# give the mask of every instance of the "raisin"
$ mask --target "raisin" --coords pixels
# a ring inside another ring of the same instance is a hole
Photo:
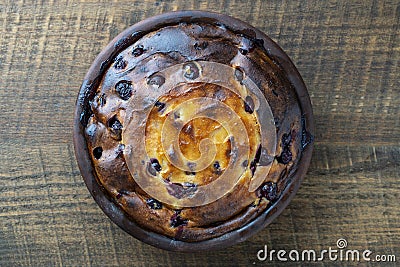
[[[121,57],[119,57],[115,59],[114,68],[118,70],[122,70],[123,69],[127,66],[127,62],[122,58],[124,57],[119,56]]]
[[[246,96],[244,103],[244,107],[246,112],[250,114],[252,114],[254,111],[254,107],[255,107],[253,99],[250,96]]]
[[[175,211],[174,215],[171,217],[170,222],[170,226],[174,228],[184,225],[187,225],[188,221],[187,219],[183,219],[180,215],[180,210],[176,211]]]
[[[192,162],[188,162],[187,165],[190,170],[190,171],[194,171],[196,167],[196,163]]]
[[[215,161],[213,165],[214,170],[214,174],[215,173],[219,175],[221,172],[221,167],[219,162],[217,161]]]
[[[158,111],[161,111],[165,108],[166,104],[162,102],[156,101],[154,105],[154,106],[158,108]]]
[[[239,47],[239,51],[242,55],[246,55],[254,49],[254,42],[252,40],[243,37]]]
[[[292,137],[290,133],[288,134],[284,133],[282,136],[281,145],[282,147],[286,147],[290,145],[291,143]]]
[[[117,158],[120,158],[123,154],[123,150],[125,149],[125,145],[123,144],[119,144],[116,150]]]
[[[152,209],[161,209],[162,207],[161,201],[160,203],[158,200],[151,198],[146,200],[146,204]]]
[[[191,187],[192,188],[197,187],[197,185],[193,183],[189,182],[184,182],[182,185],[185,187]]]
[[[284,164],[288,164],[292,159],[292,154],[290,150],[290,146],[292,141],[292,134],[290,133],[284,133],[282,136],[281,142],[281,146],[283,149],[281,154],[277,159],[278,162]]]
[[[289,148],[287,147],[285,147],[282,152],[280,156],[277,159],[279,163],[288,164],[292,159],[292,154]]]
[[[279,123],[280,123],[278,118],[274,118],[274,124],[278,129],[279,127]]]
[[[159,87],[165,83],[165,77],[163,77],[163,76],[159,74],[155,74],[155,75],[150,76],[148,79],[147,83],[150,85],[152,85],[158,88]]]
[[[243,167],[247,167],[248,165],[248,160],[244,160],[242,163],[242,165]]]
[[[250,166],[250,170],[252,174],[253,177],[255,172],[256,171],[257,165],[257,164],[255,160],[253,160],[252,162],[251,160]]]
[[[208,45],[208,42],[206,41],[202,42],[199,42],[201,43],[197,42],[195,43],[194,46],[195,49],[198,50],[206,49]]]
[[[152,176],[156,176],[157,174],[156,170],[154,168],[151,163],[147,163],[147,170]]]
[[[195,138],[195,130],[192,124],[192,122],[191,124],[190,122],[186,124],[182,129],[183,132],[189,135],[190,138],[193,139]]]
[[[272,201],[276,200],[278,196],[277,192],[277,188],[276,183],[268,182],[267,182],[262,185],[261,186],[257,192],[257,193],[259,197],[263,197],[270,201]]]
[[[88,126],[85,131],[88,137],[93,140],[95,137],[95,133],[96,135],[97,128],[96,124],[92,124]]]
[[[227,97],[224,91],[223,90],[219,90],[215,92],[213,96],[213,97],[219,101],[225,101]]]
[[[102,108],[106,103],[106,96],[104,92],[98,99],[98,102]]]
[[[218,161],[215,161],[213,165],[213,166],[216,170],[220,170],[220,165]]]
[[[116,115],[109,119],[109,120],[107,124],[110,129],[112,137],[118,141],[122,139],[122,137],[121,137],[123,125],[121,123],[118,119]]]
[[[254,160],[252,162],[251,160],[250,166],[250,170],[252,174],[253,177],[256,170],[258,162],[259,164],[262,149],[262,145],[260,144],[257,149]]]
[[[128,100],[132,95],[132,83],[129,81],[122,80],[124,81],[120,81],[115,85],[115,89],[116,91],[120,97],[120,98],[124,100]]]
[[[135,57],[137,57],[141,55],[146,51],[142,45],[138,45],[140,46],[135,47],[132,52],[132,55]]]
[[[103,150],[102,147],[97,147],[93,149],[93,154],[96,159],[100,159],[102,155]]]
[[[264,40],[262,39],[258,39],[256,38],[253,40],[255,45],[257,45],[257,46],[262,48],[263,46],[264,48]]]
[[[79,120],[82,126],[86,127],[90,118],[91,117],[93,113],[92,113],[91,109],[85,109],[81,112]]]
[[[120,191],[119,189],[117,196],[116,194],[116,199],[120,199],[123,195],[129,195],[129,191],[125,190],[126,189],[121,189]]]
[[[183,68],[184,72],[184,76],[185,78],[193,80],[199,77],[200,75],[200,71],[196,64],[192,62],[191,62],[184,64]]]
[[[243,48],[239,48],[239,52],[243,55],[247,55],[249,51],[248,50]]]
[[[240,68],[236,68],[234,73],[235,77],[235,79],[241,83],[243,80],[244,76],[243,72]]]
[[[179,119],[180,117],[180,113],[178,112],[174,112],[173,116],[174,114],[174,119]]]
[[[158,160],[154,158],[151,158],[150,161],[152,167],[158,172],[159,172],[163,169],[162,168]]]
[[[170,195],[176,197],[174,198],[180,199],[190,197],[197,191],[197,185],[192,183],[186,182],[182,184],[178,183],[173,183],[169,182],[167,185],[167,190]]]
[[[262,145],[260,144],[257,149],[254,160],[257,164],[258,163],[260,159],[262,149]]]

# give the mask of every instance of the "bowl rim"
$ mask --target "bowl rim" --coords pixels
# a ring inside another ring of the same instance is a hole
[[[165,250],[187,252],[195,252],[232,246],[243,241],[262,230],[276,218],[286,207],[297,192],[310,164],[313,148],[313,142],[304,149],[298,164],[297,170],[277,201],[251,221],[242,227],[212,239],[195,242],[189,242],[181,241],[146,230],[133,222],[127,216],[103,191],[102,186],[97,183],[94,170],[84,134],[85,128],[81,123],[81,115],[85,107],[85,100],[90,92],[91,88],[102,75],[105,67],[115,55],[133,43],[144,34],[152,31],[163,26],[177,24],[184,22],[208,21],[224,25],[231,29],[247,32],[251,31],[255,33],[256,38],[264,40],[264,47],[268,49],[269,56],[274,58],[284,71],[295,89],[308,131],[314,137],[315,129],[311,101],[304,82],[297,69],[286,53],[270,38],[263,32],[243,21],[223,14],[205,11],[173,11],[147,18],[131,26],[116,36],[99,54],[93,62],[82,83],[76,103],[74,118],[73,140],[75,154],[81,174],[88,189],[96,202],[107,216],[122,229],[140,241]]]

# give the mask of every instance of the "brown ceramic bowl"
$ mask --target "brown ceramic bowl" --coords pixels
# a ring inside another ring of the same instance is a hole
[[[183,11],[162,14],[137,23],[120,34],[97,56],[85,77],[77,99],[74,124],[74,148],[80,171],[92,196],[109,218],[129,234],[146,243],[166,250],[191,252],[220,248],[236,244],[259,232],[276,218],[288,204],[297,191],[309,165],[313,147],[314,125],[311,104],[304,82],[293,63],[280,47],[261,31],[239,20],[225,15],[199,11]]]

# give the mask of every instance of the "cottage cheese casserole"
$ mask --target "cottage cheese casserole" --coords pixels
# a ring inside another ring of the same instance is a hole
[[[140,240],[158,247],[171,250],[193,251],[225,246],[242,241],[267,225],[282,211],[296,191],[309,165],[313,140],[313,125],[311,105],[304,83],[290,59],[275,43],[261,32],[245,23],[227,16],[208,12],[187,11],[168,13],[142,21],[117,36],[99,55],[86,76],[77,101],[74,139],[76,155],[82,175],[93,197],[108,216],[123,229]]]

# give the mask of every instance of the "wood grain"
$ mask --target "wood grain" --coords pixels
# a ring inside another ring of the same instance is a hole
[[[67,1],[14,1],[7,0],[0,2],[0,123],[0,266],[226,266],[267,265],[257,260],[256,254],[265,244],[274,249],[325,249],[336,246],[337,238],[346,238],[350,249],[369,249],[378,254],[395,254],[400,262],[400,13],[400,3],[396,1],[250,1],[234,0],[212,1]],[[195,9],[216,11],[237,17],[263,30],[283,48],[294,61],[307,84],[313,104],[317,128],[315,152],[309,172],[297,195],[286,210],[267,228],[246,242],[222,251],[211,251],[201,254],[185,254],[165,252],[137,241],[118,228],[104,215],[90,196],[82,180],[73,155],[72,138],[73,112],[78,91],[83,78],[95,57],[112,38],[129,26],[147,17],[170,10]],[[351,262],[315,262],[316,266],[348,266]],[[274,261],[268,265],[280,266],[280,262]],[[373,266],[363,261],[362,266]],[[396,266],[393,262],[383,266]],[[290,263],[296,267],[300,262]]]

